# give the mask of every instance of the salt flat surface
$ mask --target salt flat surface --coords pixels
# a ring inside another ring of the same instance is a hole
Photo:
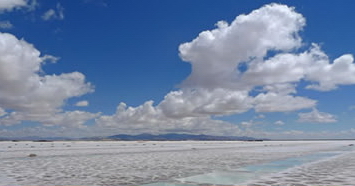
[[[279,186],[285,186],[289,185],[300,186],[319,185],[326,186],[326,185],[333,186],[344,186],[342,185],[355,186],[355,152],[349,152],[338,156],[301,166],[278,173],[253,182],[247,185],[254,186],[266,186],[270,185]]]
[[[318,152],[326,152],[347,147],[355,141],[290,141],[242,142],[185,141],[181,142],[0,142],[0,185],[140,185],[161,182],[173,182],[182,178],[209,173],[216,171],[231,171],[245,166],[269,162],[291,157],[296,157]],[[353,179],[355,170],[354,152],[350,151],[327,161],[322,161],[283,172],[282,176],[272,175],[249,184],[271,185],[267,183],[275,183],[292,184],[298,179],[302,179],[304,184],[309,185],[313,181],[318,181],[315,176],[324,174],[322,181],[330,184],[345,185],[350,182],[355,183]],[[36,157],[29,157],[29,154],[36,154]],[[354,163],[346,163],[350,160]]]

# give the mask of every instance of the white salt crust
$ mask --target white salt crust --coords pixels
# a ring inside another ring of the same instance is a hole
[[[347,146],[355,141],[280,141],[246,142],[185,141],[181,142],[138,142],[133,142],[0,142],[0,185],[139,185],[158,182],[176,182],[177,179],[211,172],[218,170],[225,171],[241,168],[245,166],[278,160],[290,157],[295,157],[317,152],[328,151]],[[291,171],[279,173],[283,176],[274,175],[248,184],[270,185],[301,184],[307,185],[318,184],[341,185],[354,184],[355,155],[352,151],[340,156],[306,166],[295,168]],[[28,156],[35,153],[35,157]]]

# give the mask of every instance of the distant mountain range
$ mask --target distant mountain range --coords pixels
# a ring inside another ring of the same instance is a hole
[[[244,137],[230,136],[222,136],[202,135],[204,134],[199,135],[185,134],[170,133],[168,134],[161,134],[157,135],[149,134],[129,135],[122,134],[106,137],[109,139],[115,140],[132,141],[142,140],[159,141],[178,141],[191,140],[212,141],[212,140],[219,141],[236,141],[244,140],[242,141],[249,140],[258,140],[256,139],[251,137],[247,137],[243,136]]]
[[[78,138],[56,137],[42,137],[32,136],[28,137],[8,138],[1,138],[0,136],[0,141],[9,141],[13,140],[26,141],[61,141],[82,140],[86,141],[91,140],[95,141],[110,140],[133,141],[179,141],[194,140],[199,141],[197,140],[204,141],[251,141],[262,140],[254,138],[243,136],[242,137],[234,136],[222,136],[204,135],[182,134],[172,133],[155,135],[151,134],[143,133],[145,134],[133,135],[122,134],[104,137],[94,137]]]

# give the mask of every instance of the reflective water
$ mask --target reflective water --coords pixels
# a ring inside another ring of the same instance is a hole
[[[156,183],[145,185],[148,186],[192,186],[202,184],[225,185],[241,184],[273,173],[277,173],[284,170],[307,163],[313,162],[327,158],[343,153],[345,151],[336,151],[332,152],[321,152],[309,155],[291,158],[260,164],[254,165],[250,165],[239,169],[228,171],[218,171],[210,173],[183,178],[177,179],[176,182],[178,183]]]

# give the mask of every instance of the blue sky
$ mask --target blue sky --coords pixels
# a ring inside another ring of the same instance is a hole
[[[275,138],[355,138],[355,102],[352,96],[355,89],[355,65],[352,57],[355,52],[354,25],[354,1],[276,1],[234,1],[230,0],[220,1],[164,1],[68,0],[0,0],[0,136],[67,136],[71,137],[111,135],[115,134],[164,133],[171,132],[222,135],[234,135]]]

